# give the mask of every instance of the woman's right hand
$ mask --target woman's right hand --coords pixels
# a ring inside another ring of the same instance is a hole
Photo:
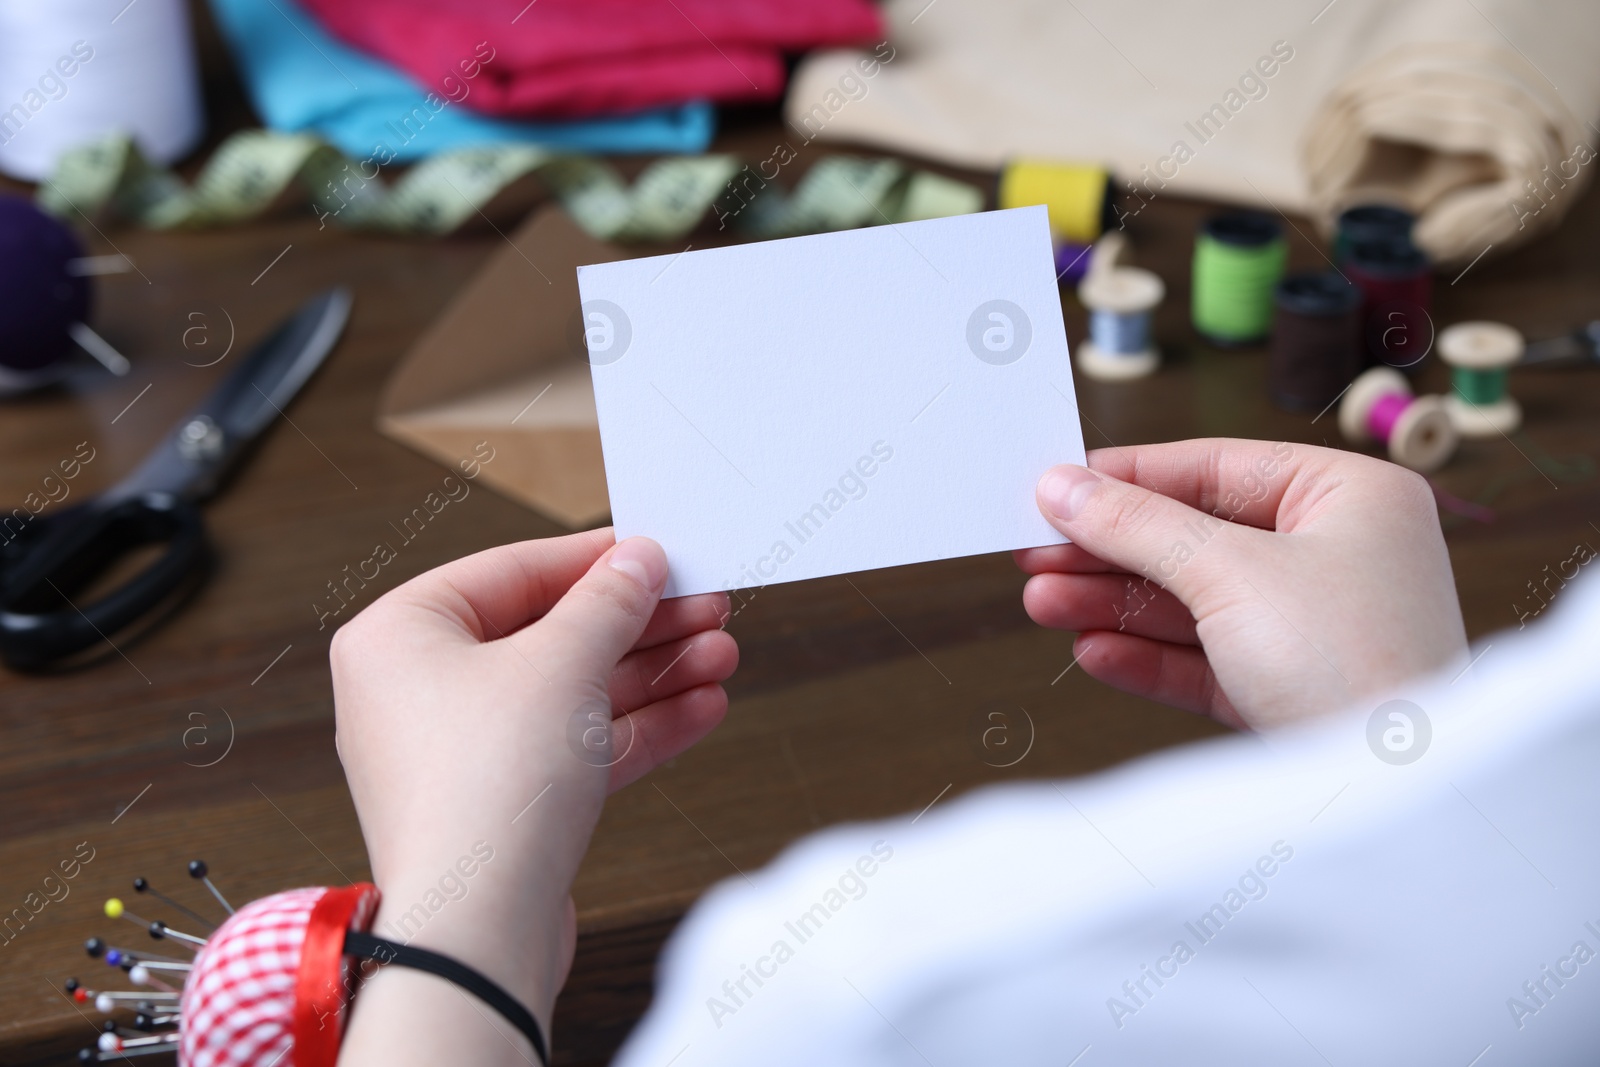
[[[1115,687],[1240,727],[1267,728],[1374,698],[1413,677],[1465,659],[1466,634],[1432,494],[1424,478],[1391,463],[1339,450],[1284,443],[1213,439],[1097,450],[1088,455],[1088,468],[1065,465],[1046,471],[1037,488],[1038,505],[1047,519],[1074,543],[1019,551],[1016,560],[1031,577],[1024,590],[1024,607],[1039,625],[1079,632],[1073,651],[1085,672]]]

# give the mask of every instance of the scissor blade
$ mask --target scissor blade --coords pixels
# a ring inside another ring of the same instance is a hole
[[[235,372],[219,386],[201,407],[216,401],[219,410],[215,413],[198,411],[194,414],[209,413],[238,447],[248,443],[286,406],[334,347],[348,319],[353,298],[347,289],[340,287],[314,297],[254,349]]]
[[[116,499],[148,492],[166,492],[197,500],[210,494],[239,454],[286,406],[333,349],[348,319],[353,297],[341,286],[313,297],[249,352],[235,369],[180,422],[134,473],[107,494]]]
[[[1520,363],[1524,366],[1552,367],[1591,364],[1600,358],[1600,319],[1568,335],[1528,343]]]

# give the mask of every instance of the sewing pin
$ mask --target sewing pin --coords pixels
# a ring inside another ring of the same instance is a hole
[[[234,914],[235,910],[222,895],[208,877],[208,868],[203,860],[194,860],[189,863],[188,868],[191,877],[203,882],[207,888],[229,915]]]

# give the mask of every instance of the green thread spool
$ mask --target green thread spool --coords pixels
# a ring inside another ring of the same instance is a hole
[[[1439,333],[1437,344],[1440,356],[1451,367],[1453,392],[1446,400],[1446,408],[1459,435],[1473,437],[1493,437],[1513,433],[1521,424],[1521,406],[1507,393],[1508,369],[1522,357],[1524,344],[1521,334],[1513,328],[1500,323],[1477,321],[1456,324]]]
[[[1509,372],[1503,369],[1491,370],[1477,370],[1463,367],[1453,370],[1452,378],[1456,394],[1469,404],[1484,405],[1496,402],[1504,396]]]
[[[1226,346],[1251,344],[1267,337],[1274,314],[1274,289],[1286,271],[1287,243],[1277,222],[1259,213],[1240,212],[1215,216],[1206,222],[1197,236],[1193,264],[1191,319],[1196,330],[1213,343]]]

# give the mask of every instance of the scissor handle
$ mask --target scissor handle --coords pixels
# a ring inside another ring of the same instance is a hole
[[[39,670],[106,640],[169,600],[187,583],[202,578],[212,558],[198,507],[168,494],[154,493],[113,502],[95,501],[31,522],[15,540],[0,549],[0,657],[14,669]],[[146,568],[95,601],[81,603],[75,598],[113,564],[137,548],[166,541],[168,548]]]

